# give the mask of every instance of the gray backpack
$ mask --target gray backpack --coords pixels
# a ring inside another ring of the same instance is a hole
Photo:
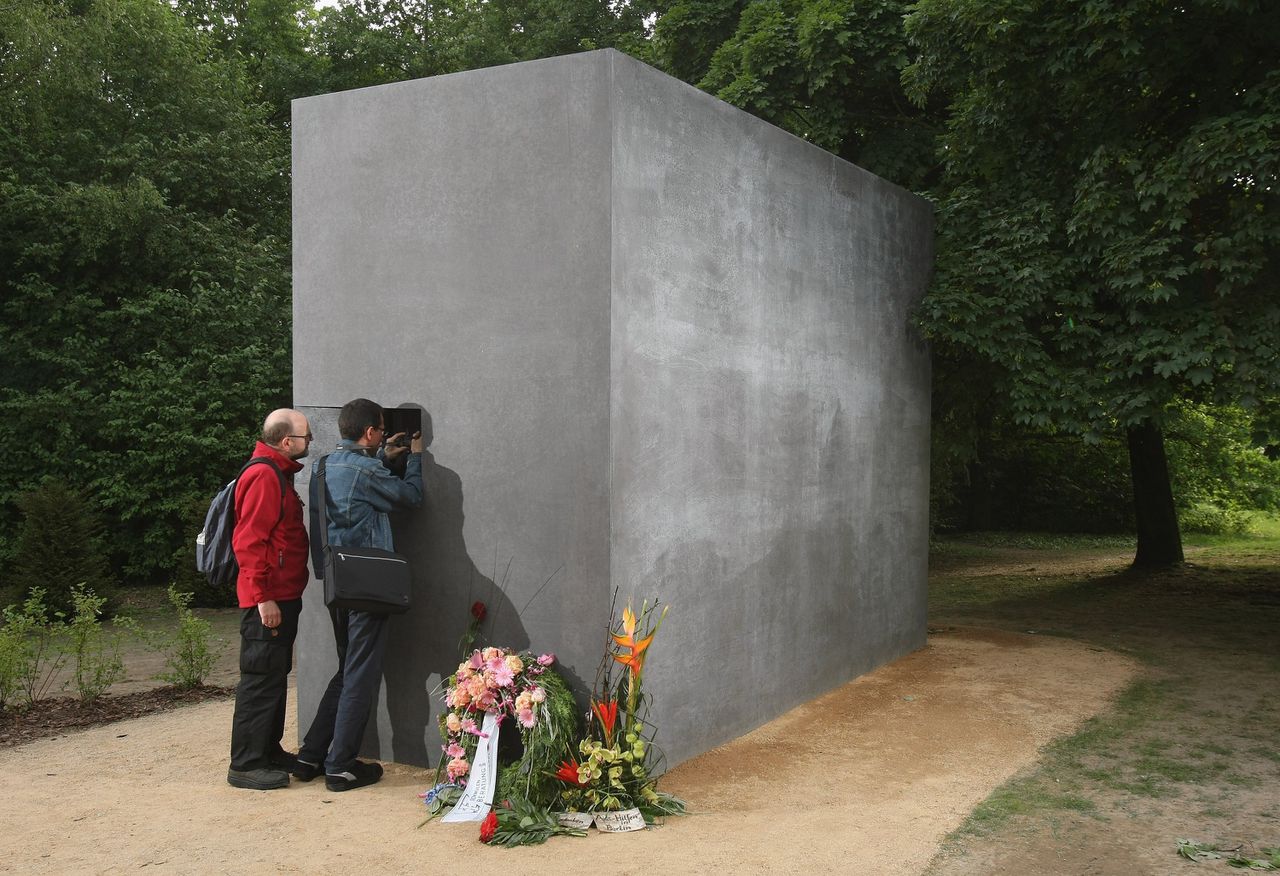
[[[273,530],[284,517],[284,498],[287,485],[285,475],[272,459],[264,457],[253,457],[243,466],[236,478],[224,486],[215,496],[206,515],[204,527],[196,539],[196,566],[198,571],[204,573],[210,584],[216,587],[234,587],[238,576],[239,567],[233,551],[232,536],[236,521],[235,512],[235,491],[239,477],[251,466],[257,464],[268,464],[276,473],[280,481],[281,497],[281,511]]]

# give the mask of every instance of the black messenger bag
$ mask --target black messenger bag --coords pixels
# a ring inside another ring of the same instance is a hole
[[[325,482],[325,456],[319,461],[316,475],[319,479],[319,517],[324,558],[324,595],[326,605],[333,608],[356,610],[380,614],[400,614],[408,611],[411,603],[412,581],[411,567],[406,557],[393,552],[371,547],[338,546],[328,545],[327,514],[327,490]]]

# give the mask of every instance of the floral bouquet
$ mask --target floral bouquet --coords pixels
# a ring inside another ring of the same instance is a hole
[[[628,604],[620,622],[610,624],[609,642],[593,694],[587,735],[577,744],[577,758],[563,760],[554,776],[562,783],[560,797],[565,808],[573,811],[606,812],[636,809],[648,824],[658,816],[684,814],[686,806],[680,799],[656,789],[656,776],[661,770],[662,756],[651,740],[655,729],[648,722],[647,700],[641,687],[646,653],[666,615],[666,607],[660,612],[645,603],[637,616]],[[618,667],[625,667],[615,680],[614,673]]]
[[[555,799],[557,787],[550,777],[560,752],[577,736],[578,724],[573,697],[560,675],[551,668],[556,659],[550,654],[517,653],[497,646],[474,650],[444,684],[444,701],[449,710],[439,720],[444,756],[437,771],[437,786],[422,795],[433,817],[455,804],[467,782],[485,714],[497,716],[499,728],[519,731],[520,744],[513,749],[519,754],[501,767],[496,790],[496,799],[517,797],[537,803],[549,803]],[[503,745],[499,754],[514,750]]]

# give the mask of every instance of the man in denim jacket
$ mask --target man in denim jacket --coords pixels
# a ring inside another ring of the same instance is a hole
[[[344,441],[327,457],[325,475],[329,546],[372,547],[394,551],[388,511],[419,506],[423,498],[421,434],[414,435],[409,448],[390,442],[384,450],[385,422],[381,406],[363,397],[347,403],[340,411],[337,428]],[[367,720],[381,679],[388,615],[330,608],[340,665],[323,695],[299,753],[293,775],[304,782],[317,777],[323,768],[328,791],[343,791],[376,783],[384,773],[380,764],[357,761]],[[319,478],[313,465],[311,500],[314,523],[318,514]],[[405,461],[403,476],[392,473]],[[317,533],[312,540],[316,546],[323,541]]]

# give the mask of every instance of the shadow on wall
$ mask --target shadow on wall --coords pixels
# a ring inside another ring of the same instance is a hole
[[[458,473],[439,463],[429,449],[433,439],[432,416],[419,405],[401,405],[421,409],[424,445],[423,460],[424,502],[419,510],[391,514],[393,537],[398,552],[408,557],[415,572],[412,610],[390,622],[384,668],[385,703],[391,728],[421,728],[412,734],[394,733],[388,747],[379,739],[377,721],[371,721],[366,733],[364,748],[400,763],[431,765],[438,761],[439,739],[435,717],[443,707],[433,679],[448,679],[462,658],[457,645],[471,619],[470,608],[477,599],[485,603],[489,618],[484,627],[492,639],[519,650],[529,647],[529,639],[515,607],[493,578],[482,573],[470,558],[464,539],[463,484]]]

